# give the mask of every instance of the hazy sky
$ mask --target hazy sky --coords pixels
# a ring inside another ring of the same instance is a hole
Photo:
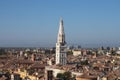
[[[69,44],[78,44],[84,46],[102,46],[100,45],[109,46],[119,46],[120,42],[120,0],[0,0],[0,47],[20,47],[24,46],[39,47],[46,46],[44,47],[51,46],[55,46],[56,40],[57,40],[57,36],[59,25],[59,20],[61,16],[62,16],[64,23],[65,30],[66,36],[66,42]]]

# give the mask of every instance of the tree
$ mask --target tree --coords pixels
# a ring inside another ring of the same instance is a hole
[[[71,51],[67,51],[67,55],[72,55],[74,53]]]
[[[6,53],[4,49],[0,49],[0,55],[2,55],[6,54]]]
[[[62,73],[58,73],[57,76],[57,78],[63,79],[64,77]]]
[[[88,60],[84,60],[86,61],[81,61],[81,65],[88,65],[88,63],[89,65]]]
[[[63,75],[65,80],[71,80],[72,76],[71,77],[71,72],[64,72],[64,74]]]
[[[74,80],[74,79],[71,74],[71,72],[67,71],[69,72],[59,73],[57,74],[57,78],[59,78],[65,80]]]

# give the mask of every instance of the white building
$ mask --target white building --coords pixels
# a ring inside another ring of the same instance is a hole
[[[52,70],[53,71],[53,75],[52,73],[53,77],[57,77],[58,72],[59,73],[63,73],[67,71],[62,69],[57,68],[54,66],[46,66],[45,69],[45,75],[47,71]],[[78,72],[70,71],[72,76],[80,76],[84,74],[80,72]]]
[[[72,53],[73,51],[73,56],[77,56],[81,55],[81,50],[73,50]]]
[[[62,17],[60,20],[60,23],[58,35],[56,46],[56,64],[66,65],[67,61],[66,63],[66,57],[67,59],[66,54],[66,47],[65,36],[63,22]]]
[[[20,57],[24,56],[23,55],[23,51],[20,51]]]

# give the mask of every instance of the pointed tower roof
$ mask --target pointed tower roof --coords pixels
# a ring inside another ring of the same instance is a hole
[[[59,32],[58,34],[64,34],[64,30],[63,21],[62,17],[60,17],[60,21]]]
[[[59,29],[58,36],[58,41],[56,42],[61,43],[63,43],[64,45],[65,41],[65,35],[64,31],[63,20],[61,16],[60,21]]]

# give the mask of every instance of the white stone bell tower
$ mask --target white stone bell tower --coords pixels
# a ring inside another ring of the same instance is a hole
[[[66,57],[67,59],[66,54],[66,48],[65,35],[64,30],[63,21],[61,17],[60,19],[60,23],[58,35],[56,46],[56,64],[66,65],[67,62]]]

